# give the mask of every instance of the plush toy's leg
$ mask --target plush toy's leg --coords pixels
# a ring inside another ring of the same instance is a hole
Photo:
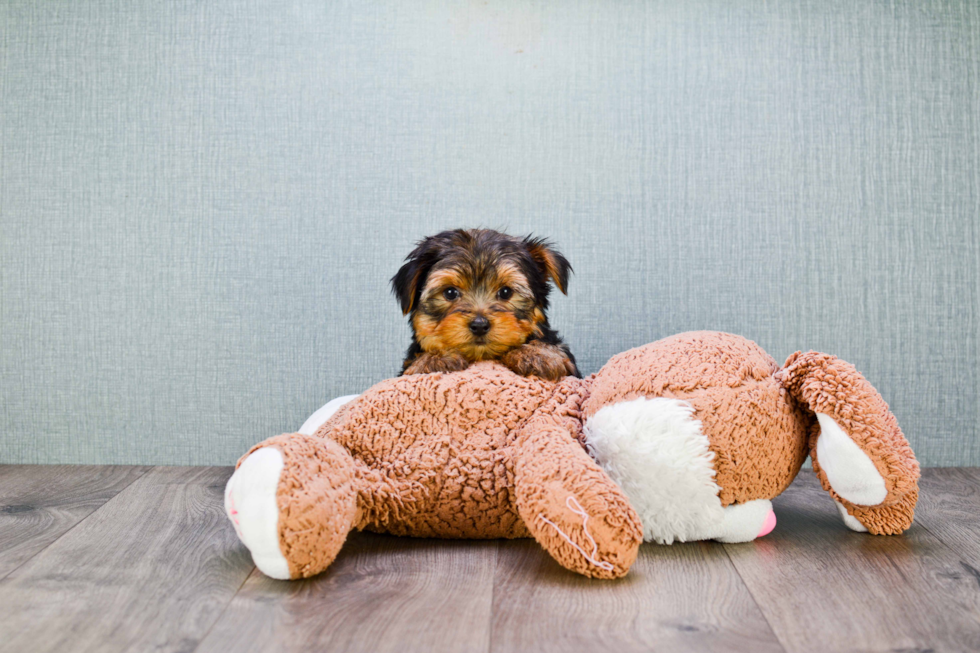
[[[554,415],[543,415],[528,421],[522,429],[519,439],[515,475],[515,487],[518,510],[528,529],[537,541],[564,567],[587,576],[601,578],[616,578],[625,575],[637,556],[639,545],[642,541],[642,524],[623,493],[594,462],[561,422],[562,418]]]
[[[274,447],[266,447],[255,452],[243,460],[225,487],[225,510],[239,538],[251,552],[254,564],[267,576],[278,579],[290,579],[288,563],[280,550],[278,524],[279,512],[276,495],[283,464],[282,453]]]
[[[849,514],[847,508],[838,501],[835,500],[835,504],[842,519],[848,528],[856,532],[867,533],[868,529],[855,518]]]
[[[918,495],[918,489],[913,489],[905,495],[896,503],[874,506],[863,506],[838,502],[838,509],[841,513],[847,527],[858,532],[869,532],[877,535],[898,534],[908,529],[914,518],[914,511]]]
[[[865,530],[873,534],[897,534],[911,526],[918,490],[919,466],[893,415],[880,395],[853,366],[832,356],[815,352],[792,354],[777,376],[793,397],[816,415],[816,422],[810,434],[810,453],[814,468],[822,485],[835,499],[847,526],[853,530]]]
[[[326,569],[336,556],[357,518],[356,474],[352,458],[341,446],[326,438],[316,438],[297,433],[280,435],[256,445],[240,461],[237,469],[226,485],[226,511],[243,543],[250,549],[256,566],[268,576],[281,579],[309,577]]]

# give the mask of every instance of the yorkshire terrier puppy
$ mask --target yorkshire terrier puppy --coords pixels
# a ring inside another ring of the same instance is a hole
[[[393,291],[400,302],[403,314],[409,315],[413,334],[400,374],[459,371],[479,360],[498,360],[517,374],[557,380],[569,375],[580,377],[574,357],[555,331],[550,327],[546,313],[551,282],[565,295],[571,269],[569,262],[545,240],[533,237],[517,238],[496,231],[483,229],[465,230],[460,229],[441,233],[421,240],[391,281]]]

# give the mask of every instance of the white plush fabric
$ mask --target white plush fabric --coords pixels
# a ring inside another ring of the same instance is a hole
[[[675,540],[684,541],[714,538],[723,528],[725,514],[718,498],[719,489],[714,479],[713,454],[690,405],[685,402],[664,398],[640,398],[603,407],[584,426],[587,447],[598,463],[624,491],[642,521],[645,540],[668,544]]]
[[[734,504],[724,508],[724,518],[717,535],[713,539],[727,543],[740,543],[752,541],[758,537],[772,508],[771,500],[759,499],[740,504]]]
[[[817,441],[817,456],[820,466],[824,471],[830,484],[836,493],[849,502],[857,505],[868,506],[878,505],[885,499],[887,492],[884,480],[871,460],[839,425],[829,415],[818,413],[817,417],[821,431]]]
[[[835,504],[842,518],[845,525],[852,531],[865,533],[869,530],[854,517],[848,513],[846,508],[839,502],[835,501]]]
[[[265,447],[258,450],[247,457],[228,481],[225,492],[225,509],[240,539],[250,551],[255,565],[267,576],[278,579],[290,578],[288,564],[279,547],[278,518],[279,514],[276,495],[279,479],[284,463],[281,452],[273,447]]]
[[[307,435],[313,435],[320,426],[324,423],[341,407],[345,404],[357,398],[360,394],[355,394],[336,398],[330,401],[312,414],[304,423],[297,432]]]

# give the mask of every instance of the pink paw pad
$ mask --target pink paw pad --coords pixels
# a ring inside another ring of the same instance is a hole
[[[768,514],[760,531],[756,537],[762,537],[768,534],[773,531],[776,525],[776,517],[774,511],[769,510]]]

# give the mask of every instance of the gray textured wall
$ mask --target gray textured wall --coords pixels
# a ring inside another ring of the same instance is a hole
[[[185,2],[6,2],[0,3],[0,210],[2,233],[0,462],[230,463],[254,441],[297,426],[327,398],[363,388],[396,372],[409,332],[386,285],[413,240],[443,227],[481,224],[552,236],[577,268],[567,298],[557,297],[552,317],[590,373],[616,352],[683,330],[707,328],[743,333],[781,359],[798,348],[832,352],[858,365],[889,400],[921,460],[929,465],[980,464],[978,381],[978,289],[980,282],[980,12],[977,2],[627,2],[479,3]]]

